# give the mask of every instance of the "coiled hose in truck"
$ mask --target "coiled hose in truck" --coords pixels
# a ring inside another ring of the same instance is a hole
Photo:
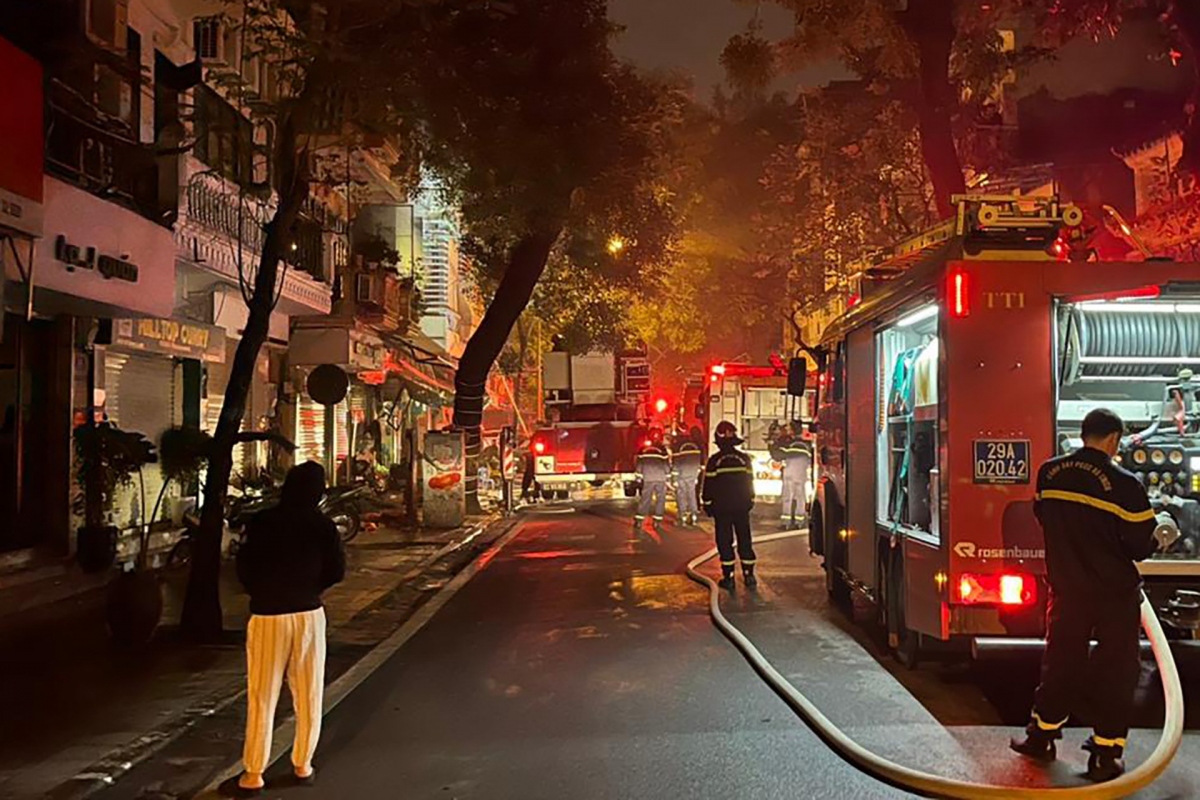
[[[744,634],[725,617],[720,608],[720,589],[712,578],[698,571],[700,566],[716,556],[716,547],[693,558],[686,568],[690,578],[708,587],[710,592],[710,614],[717,627],[742,653],[760,675],[838,755],[862,771],[885,782],[931,797],[970,799],[1001,798],[1020,800],[1044,800],[1058,798],[1066,800],[1107,800],[1128,796],[1149,785],[1166,769],[1179,748],[1183,734],[1184,706],[1179,674],[1163,630],[1149,601],[1143,596],[1141,611],[1142,625],[1149,639],[1161,676],[1166,702],[1165,722],[1157,747],[1146,761],[1117,779],[1101,784],[1062,788],[1038,788],[991,785],[942,777],[903,766],[867,750],[841,731],[801,692],[776,669]],[[804,532],[791,531],[756,537],[759,543],[804,536]]]

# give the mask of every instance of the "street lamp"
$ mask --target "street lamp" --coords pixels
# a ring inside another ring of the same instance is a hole
[[[625,249],[626,245],[625,240],[619,236],[612,236],[607,243],[607,249],[609,253],[615,256],[621,253]]]

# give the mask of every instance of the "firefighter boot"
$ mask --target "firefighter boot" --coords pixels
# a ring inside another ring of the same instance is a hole
[[[632,527],[635,532],[641,531],[642,528],[643,518],[639,517],[635,517],[632,521]]]
[[[1010,739],[1010,748],[1020,754],[1037,761],[1048,762],[1055,760],[1056,756],[1056,741],[1061,735],[1059,731],[1043,731],[1032,724],[1026,731],[1025,739]]]
[[[743,582],[747,588],[752,589],[756,588],[758,583],[755,573],[755,569],[753,565],[743,566]]]
[[[1090,752],[1086,776],[1090,780],[1098,783],[1112,780],[1122,775],[1125,771],[1125,765],[1123,759],[1123,748],[1118,745],[1097,744],[1094,736],[1088,738],[1081,748]]]
[[[653,528],[656,533],[661,536],[664,534],[664,526],[662,520],[654,520],[653,524]]]
[[[722,577],[718,582],[718,586],[723,589],[731,591],[735,589],[734,570],[733,566],[726,566],[722,565]]]

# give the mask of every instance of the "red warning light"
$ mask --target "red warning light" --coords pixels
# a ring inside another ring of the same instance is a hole
[[[663,398],[660,398],[655,401],[655,409],[657,413],[661,414],[667,411],[669,404],[667,400]]]
[[[723,364],[716,364],[711,367],[711,371],[714,376],[717,376],[726,374],[726,366]]]
[[[963,318],[969,316],[970,310],[968,274],[963,271],[955,270],[948,275],[948,291],[951,315],[956,318]]]
[[[536,453],[540,455],[544,453],[546,449],[546,445],[544,441],[538,441],[534,442],[534,449]]]

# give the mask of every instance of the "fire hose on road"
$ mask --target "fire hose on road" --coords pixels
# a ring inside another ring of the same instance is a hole
[[[840,756],[862,771],[885,782],[931,797],[978,799],[997,798],[1040,800],[1048,798],[1103,800],[1125,797],[1147,786],[1163,773],[1177,752],[1183,735],[1184,703],[1179,674],[1166,637],[1150,602],[1143,596],[1141,611],[1142,625],[1149,639],[1162,680],[1166,708],[1165,723],[1157,746],[1146,761],[1124,775],[1108,783],[1064,788],[1038,788],[990,785],[942,777],[903,766],[867,750],[845,734],[771,664],[745,635],[725,617],[720,607],[720,591],[714,579],[698,571],[699,567],[717,555],[715,547],[693,558],[686,566],[688,577],[709,587],[710,595],[710,613],[716,626],[741,652],[772,689]],[[790,531],[757,537],[756,544],[805,536],[804,532]]]

